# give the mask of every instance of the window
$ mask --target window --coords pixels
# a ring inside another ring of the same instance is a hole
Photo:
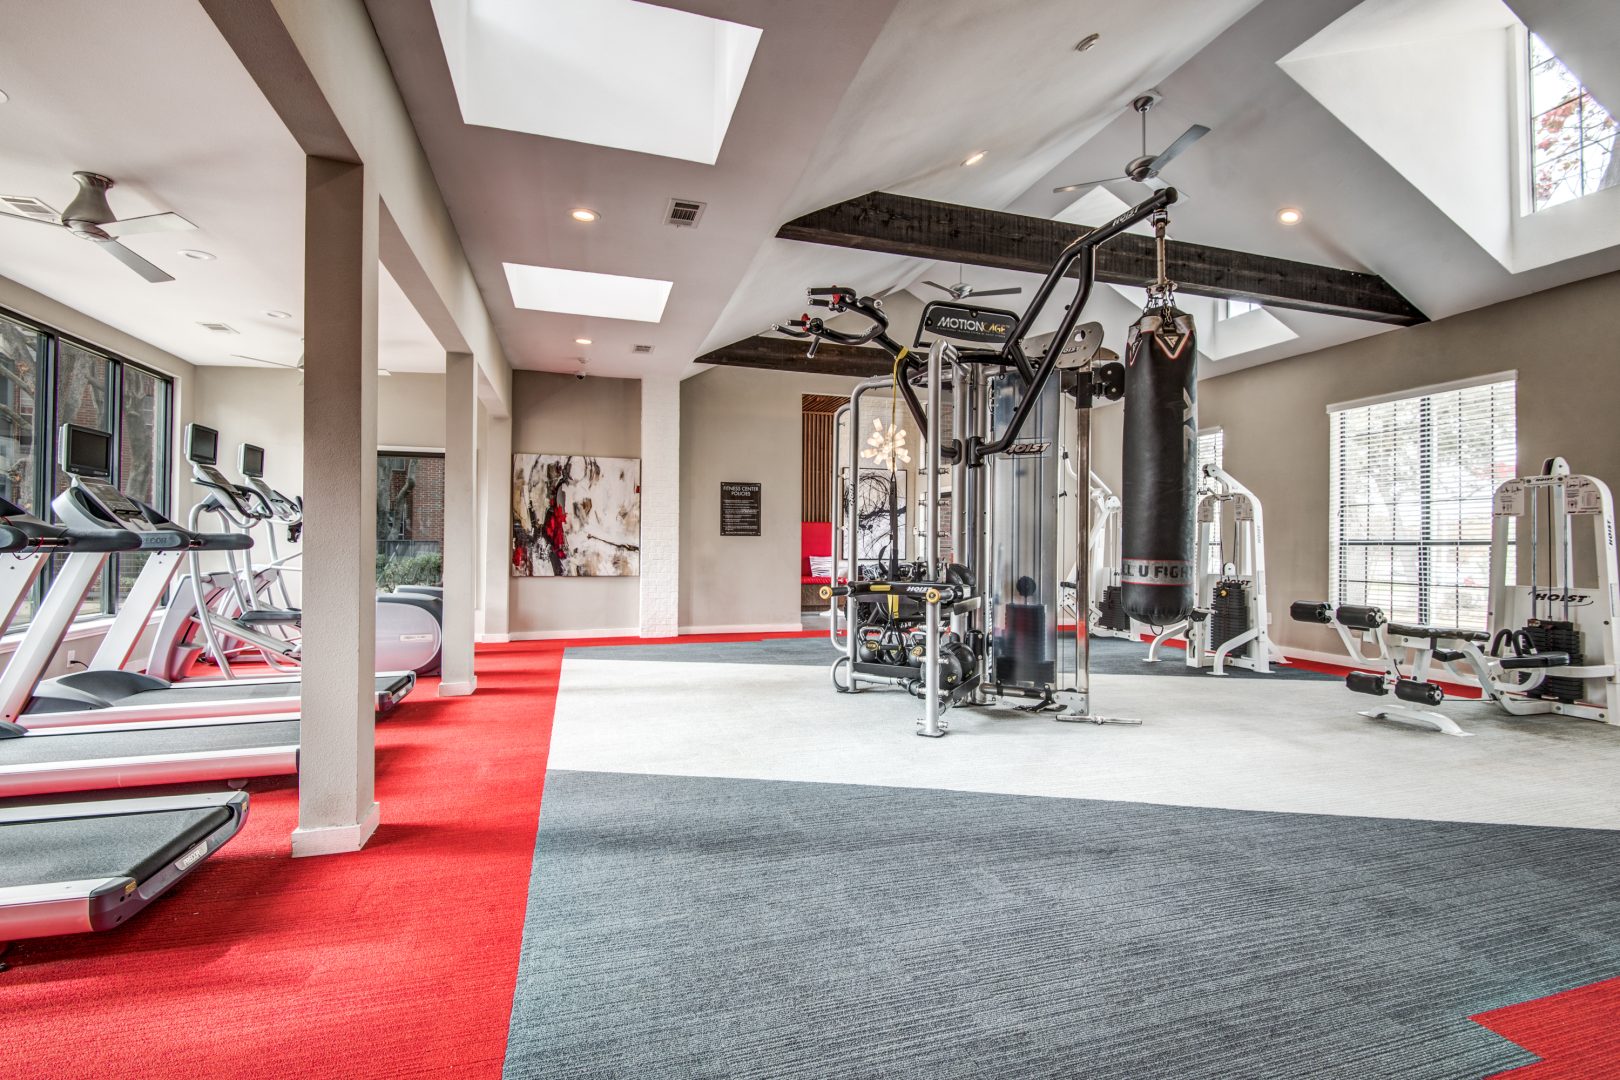
[[[1223,468],[1224,433],[1219,427],[1200,431],[1197,437],[1197,465],[1201,476],[1204,465],[1209,464]]]
[[[1620,182],[1620,165],[1613,156],[1616,132],[1616,122],[1536,34],[1528,36],[1531,180],[1533,209],[1537,211],[1576,199]]]
[[[1217,302],[1217,321],[1224,321],[1260,309],[1260,304],[1236,299],[1225,299]]]
[[[50,501],[68,486],[69,477],[56,466],[56,431],[61,423],[78,423],[111,431],[119,448],[113,464],[113,479],[127,494],[168,512],[172,386],[169,379],[20,319],[0,312],[0,495],[40,518],[51,519]],[[112,613],[126,595],[147,556],[132,553],[113,556],[81,607],[80,616]],[[30,598],[24,602],[11,629],[18,629],[27,623],[65,556],[54,556]]]
[[[445,470],[443,453],[413,452],[379,452],[377,460],[377,586],[380,591],[391,591],[395,586],[409,584],[442,585],[442,560]]]
[[[1380,606],[1392,620],[1485,630],[1489,579],[1492,496],[1497,485],[1516,474],[1515,381],[1495,375],[1490,380],[1396,399],[1331,407],[1330,589],[1335,603]]]

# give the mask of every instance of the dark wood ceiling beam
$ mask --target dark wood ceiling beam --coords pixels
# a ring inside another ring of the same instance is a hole
[[[784,239],[1045,275],[1066,245],[1088,229],[1041,218],[876,192],[810,213],[782,226],[777,235]],[[1377,275],[1171,240],[1167,252],[1168,274],[1182,292],[1213,297],[1246,300],[1268,306],[1399,325],[1427,322],[1426,316]],[[1126,233],[1097,250],[1097,279],[1104,283],[1144,286],[1156,276],[1155,250],[1152,238]]]
[[[806,357],[809,342],[788,338],[757,336],[728,345],[697,358],[697,363],[868,378],[891,375],[892,365],[889,355],[876,347],[859,347],[822,343],[813,358]]]

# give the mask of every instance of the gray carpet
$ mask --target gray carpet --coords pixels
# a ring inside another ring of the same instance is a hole
[[[814,638],[787,638],[742,642],[703,642],[648,645],[574,647],[567,650],[569,657],[626,661],[758,664],[829,666],[837,655],[825,635]],[[1181,649],[1165,649],[1161,663],[1145,664],[1148,644],[1115,638],[1099,638],[1092,641],[1091,672],[1098,674],[1213,677],[1207,672],[1185,666]],[[1338,677],[1287,667],[1274,667],[1271,676],[1229,667],[1228,674],[1245,679],[1330,679]],[[1060,642],[1063,657],[1072,657],[1073,644]]]
[[[867,786],[556,771],[547,777],[505,1071],[506,1077],[1246,1077],[1476,1077],[1531,1062],[1531,1055],[1467,1020],[1469,1015],[1620,974],[1620,832],[1238,811]]]

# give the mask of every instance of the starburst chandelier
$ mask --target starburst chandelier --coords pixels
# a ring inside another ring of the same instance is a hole
[[[898,463],[910,464],[911,456],[906,444],[906,431],[891,423],[886,428],[881,419],[873,419],[873,428],[866,441],[867,448],[861,451],[861,456],[891,471],[895,470]]]

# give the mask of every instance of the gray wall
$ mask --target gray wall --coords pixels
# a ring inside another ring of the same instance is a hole
[[[1620,482],[1620,347],[1614,331],[1613,312],[1620,307],[1620,274],[1609,274],[1409,329],[1397,330],[1311,354],[1202,381],[1199,386],[1199,426],[1225,430],[1224,467],[1260,497],[1266,517],[1268,587],[1274,637],[1283,645],[1336,653],[1341,650],[1330,632],[1289,621],[1286,608],[1293,599],[1327,599],[1329,571],[1329,404],[1507,370],[1517,370],[1518,472],[1537,472],[1545,457],[1564,456],[1576,472],[1594,475],[1613,487]],[[1112,486],[1118,483],[1122,409],[1100,410],[1093,430],[1099,475]]]
[[[581,381],[573,376],[517,370],[513,374],[512,453],[585,454],[609,457],[640,458],[640,381],[592,377]],[[639,578],[526,578],[512,577],[510,595],[510,631],[513,635],[593,631],[636,632],[639,625]]]
[[[799,626],[802,394],[847,394],[858,379],[717,366],[682,382],[681,441],[681,569],[680,624],[683,628]],[[719,532],[719,489],[721,482],[757,482],[762,484],[762,535],[758,537],[720,537]]]

